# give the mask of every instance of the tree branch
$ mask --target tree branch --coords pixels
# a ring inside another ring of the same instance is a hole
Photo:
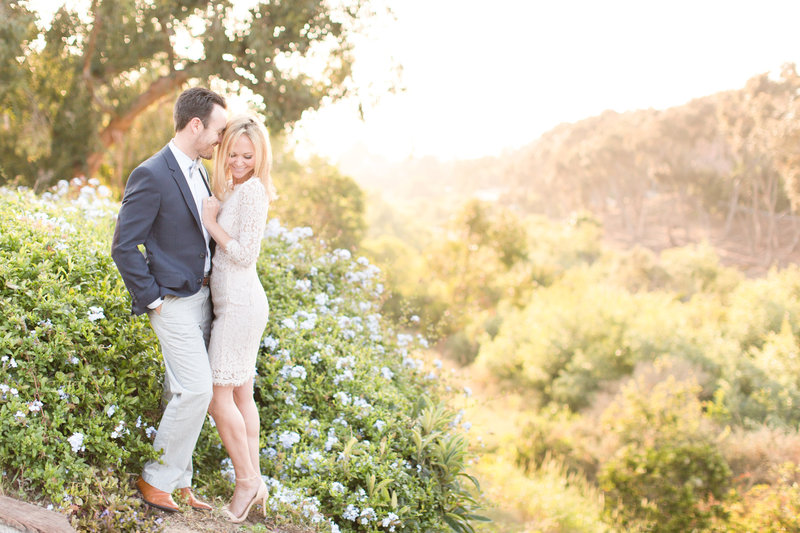
[[[151,84],[145,92],[138,96],[124,112],[112,117],[110,121],[100,134],[101,149],[89,155],[88,162],[89,176],[95,175],[100,165],[105,150],[115,143],[115,138],[119,133],[128,131],[136,117],[149,107],[179,87],[191,77],[190,69],[178,71],[173,71],[168,75],[160,77]]]
[[[94,16],[92,27],[86,47],[84,51],[84,59],[82,71],[82,76],[87,82],[91,94],[94,93],[92,84],[91,83],[91,64],[96,48],[97,37],[102,25],[102,20],[98,15],[98,0],[92,0],[90,11]]]

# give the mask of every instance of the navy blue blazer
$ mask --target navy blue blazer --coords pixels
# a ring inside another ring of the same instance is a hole
[[[206,255],[206,247],[203,235],[200,215],[185,177],[169,147],[165,146],[162,150],[141,164],[132,171],[127,182],[113,237],[111,255],[132,298],[132,312],[137,315],[148,311],[147,305],[168,294],[184,297],[197,293],[202,285]],[[209,248],[213,254],[214,244],[212,239]],[[139,245],[144,245],[145,253],[140,252]]]

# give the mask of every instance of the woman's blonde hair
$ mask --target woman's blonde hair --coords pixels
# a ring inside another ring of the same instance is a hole
[[[268,201],[271,202],[278,198],[271,179],[272,153],[267,131],[263,124],[253,116],[247,115],[242,115],[233,118],[227,124],[222,141],[218,147],[214,168],[213,192],[218,199],[223,200],[232,190],[230,183],[232,179],[228,164],[228,158],[233,146],[242,135],[247,135],[254,147],[255,151],[254,155],[255,161],[253,172],[253,176],[261,180],[267,193]]]

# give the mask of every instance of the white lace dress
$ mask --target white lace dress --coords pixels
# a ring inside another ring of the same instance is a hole
[[[260,179],[253,178],[235,187],[221,205],[217,221],[231,238],[225,249],[218,245],[214,255],[210,286],[214,315],[208,352],[214,385],[239,386],[254,376],[256,358],[263,333],[267,323],[269,310],[267,299],[257,274],[256,265],[266,224],[268,205],[267,194]]]

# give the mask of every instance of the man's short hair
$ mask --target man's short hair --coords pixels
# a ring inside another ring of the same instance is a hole
[[[195,117],[199,118],[202,122],[205,128],[208,126],[208,120],[216,104],[226,109],[226,103],[223,97],[212,91],[206,88],[200,87],[194,87],[184,91],[178,98],[175,104],[173,116],[175,125],[175,132],[181,131]]]

